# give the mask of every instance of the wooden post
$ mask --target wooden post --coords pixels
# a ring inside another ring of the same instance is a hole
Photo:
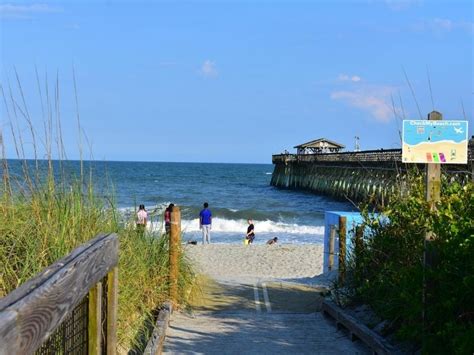
[[[432,209],[436,208],[435,207],[435,203],[440,200],[441,180],[441,164],[428,163],[426,171],[426,199],[430,204]],[[442,114],[436,111],[432,111],[428,116],[428,120],[442,120]]]
[[[436,210],[436,202],[440,201],[441,181],[441,164],[428,163],[426,166],[426,199],[429,204],[432,211]],[[428,232],[425,236],[424,249],[425,253],[424,257],[424,261],[425,267],[431,265],[433,256],[431,251],[430,242],[436,239],[432,232]],[[442,120],[442,114],[436,111],[432,111],[428,116],[428,120]]]
[[[360,265],[360,264],[359,260],[362,254],[363,248],[363,240],[364,226],[360,225],[356,227],[355,238],[355,249],[356,267],[358,271],[358,265]]]
[[[102,291],[102,284],[103,283],[99,282],[93,286],[89,292],[89,305],[88,328],[88,337],[89,341],[88,348],[88,354],[93,355],[101,355],[101,313]]]
[[[169,244],[169,275],[170,299],[175,306],[178,301],[178,288],[179,266],[180,239],[181,235],[181,221],[180,210],[178,206],[174,206],[171,213],[171,224]]]
[[[118,298],[118,267],[116,266],[108,273],[107,278],[107,338],[107,355],[115,355],[117,347],[117,320]]]
[[[422,301],[423,347],[425,342],[426,318],[426,310],[427,300],[429,297],[432,286],[427,278],[426,271],[434,265],[434,251],[431,244],[435,238],[435,235],[429,230],[425,235],[423,255],[423,280]],[[430,206],[431,211],[436,210],[436,202],[440,201],[441,183],[441,164],[428,163],[426,166],[426,199]],[[442,120],[442,114],[436,111],[434,111],[428,114],[428,120]]]
[[[338,260],[339,264],[338,268],[339,270],[339,283],[343,283],[345,279],[346,263],[346,217],[341,216],[340,218],[339,216],[339,256]]]
[[[333,269],[334,265],[335,244],[335,239],[336,229],[335,225],[331,225],[330,228],[329,247],[329,261],[328,270],[330,271]]]

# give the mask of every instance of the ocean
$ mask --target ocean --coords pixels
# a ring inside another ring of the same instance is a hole
[[[242,244],[246,231],[248,218],[253,219],[255,227],[255,244],[262,244],[274,237],[278,237],[279,243],[305,244],[310,243],[322,243],[324,234],[324,210],[350,211],[354,209],[349,203],[335,200],[326,196],[320,196],[307,192],[284,190],[269,186],[274,165],[268,164],[175,163],[157,162],[111,162],[97,161],[84,163],[86,169],[92,168],[93,179],[96,191],[105,197],[113,188],[116,203],[124,216],[134,214],[136,206],[143,203],[150,214],[150,229],[163,230],[162,216],[164,209],[170,202],[180,207],[182,215],[183,241],[197,240],[201,241],[198,216],[204,202],[208,202],[213,215],[211,237],[213,243]],[[68,161],[63,164],[68,172],[76,175],[79,171],[79,161]],[[20,174],[21,169],[19,160],[9,160],[12,173]]]

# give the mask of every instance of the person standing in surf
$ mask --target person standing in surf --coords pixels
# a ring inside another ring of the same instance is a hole
[[[200,228],[202,231],[202,238],[203,244],[210,244],[211,240],[210,234],[212,222],[212,214],[208,207],[209,207],[208,203],[206,201],[203,205],[204,208],[201,210],[199,216]]]
[[[139,209],[137,213],[137,220],[136,224],[137,228],[137,231],[139,235],[143,235],[147,224],[148,214],[146,210],[145,211],[145,207],[142,203],[140,206],[139,204]]]
[[[171,225],[171,215],[172,209],[174,206],[173,202],[172,204],[171,202],[168,207],[165,210],[164,214],[165,230],[166,234],[168,234],[170,233]]]
[[[246,239],[248,240],[248,244],[252,244],[255,238],[254,227],[253,221],[252,219],[248,219],[248,223],[249,225],[247,229]]]

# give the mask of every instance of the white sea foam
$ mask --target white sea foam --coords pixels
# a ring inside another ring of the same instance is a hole
[[[324,235],[324,226],[316,226],[292,224],[270,221],[271,220],[261,221],[255,221],[254,222],[256,233],[269,233],[292,234]],[[213,232],[224,233],[245,233],[248,225],[247,220],[232,220],[217,218],[213,218],[212,223],[212,228]],[[199,232],[199,219],[194,219],[192,220],[182,220],[181,223],[183,232]],[[160,223],[153,223],[152,230],[159,230],[164,227]]]
[[[168,207],[171,202],[164,202],[157,205],[151,206],[145,206],[148,213],[159,214],[164,213],[165,209]],[[120,207],[119,209],[118,207],[118,211],[123,214],[128,214],[136,212],[134,207]],[[135,207],[138,208],[138,205]]]

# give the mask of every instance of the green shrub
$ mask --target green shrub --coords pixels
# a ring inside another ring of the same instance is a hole
[[[474,183],[468,183],[463,186],[457,183],[451,183],[445,177],[442,186],[441,200],[436,204],[436,210],[431,210],[425,198],[423,181],[419,177],[408,183],[408,194],[392,196],[389,205],[376,217],[365,210],[364,217],[367,228],[363,241],[363,246],[352,253],[348,268],[348,280],[346,285],[352,301],[370,304],[381,317],[390,321],[401,339],[408,340],[422,347],[425,353],[453,353],[466,354],[474,352]],[[435,239],[427,245],[434,258],[430,266],[424,269],[423,264],[424,239],[427,232],[434,233]],[[425,312],[425,319],[423,323],[423,274],[427,285]]]

